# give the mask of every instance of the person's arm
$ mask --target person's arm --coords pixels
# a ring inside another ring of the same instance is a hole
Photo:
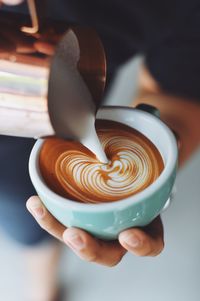
[[[200,145],[200,99],[190,99],[176,96],[168,94],[161,90],[156,82],[150,74],[147,69],[143,67],[141,70],[139,78],[140,86],[140,90],[138,98],[134,101],[133,105],[135,106],[140,103],[145,103],[150,104],[154,106],[159,109],[161,114],[161,118],[173,131],[177,133],[180,145],[179,156],[179,166],[183,165],[191,156]]]

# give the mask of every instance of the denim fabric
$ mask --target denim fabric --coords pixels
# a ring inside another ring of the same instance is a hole
[[[0,136],[0,227],[11,237],[21,243],[30,245],[37,243],[49,236],[47,233],[38,226],[34,219],[27,210],[25,204],[27,199],[32,195],[36,194],[29,177],[28,170],[28,161],[31,149],[35,141],[33,139],[17,138],[4,136]]]

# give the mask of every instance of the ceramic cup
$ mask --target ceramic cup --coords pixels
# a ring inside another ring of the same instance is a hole
[[[30,155],[29,168],[31,180],[39,196],[46,207],[61,223],[67,227],[77,227],[85,230],[97,237],[103,239],[112,240],[117,238],[120,232],[128,228],[148,225],[154,218],[158,216],[166,205],[170,196],[174,183],[176,175],[178,153],[176,139],[171,131],[158,117],[151,113],[136,108],[122,107],[115,107],[103,107],[98,111],[97,118],[115,121],[125,124],[137,130],[150,139],[158,149],[164,161],[164,169],[156,181],[139,193],[122,200],[114,202],[97,204],[85,204],[76,202],[62,197],[51,190],[45,183],[41,175],[38,161],[40,150],[44,142],[41,138],[35,144]]]

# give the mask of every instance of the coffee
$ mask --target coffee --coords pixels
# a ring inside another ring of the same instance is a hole
[[[104,120],[98,120],[96,124],[97,133],[107,156],[109,160],[108,164],[100,163],[92,152],[78,142],[70,141],[54,138],[47,139],[44,143],[41,150],[39,158],[39,164],[42,175],[47,185],[58,194],[66,198],[77,201],[87,203],[96,203],[111,202],[123,199],[135,194],[145,189],[157,179],[164,168],[164,164],[161,155],[155,146],[149,139],[139,132],[123,124],[116,122]]]

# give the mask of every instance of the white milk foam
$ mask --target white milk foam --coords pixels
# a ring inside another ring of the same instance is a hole
[[[88,129],[86,137],[80,141],[83,145],[89,149],[92,153],[94,153],[101,163],[108,163],[108,160],[106,156],[105,152],[102,147],[101,143],[97,135],[94,125],[94,123],[91,123],[91,127],[89,128]]]
[[[127,197],[143,189],[147,186],[159,176],[160,171],[157,165],[155,164],[154,155],[151,148],[148,144],[141,145],[141,141],[124,136],[110,130],[105,130],[99,135],[101,143],[101,145],[97,136],[90,136],[90,139],[84,141],[84,145],[98,155],[98,159],[92,158],[89,154],[83,153],[79,150],[74,150],[66,151],[60,162],[58,159],[57,165],[59,170],[59,180],[63,187],[65,186],[68,192],[73,195],[76,199],[80,199],[86,202],[93,203],[107,201],[111,201]],[[107,164],[100,162],[108,159],[105,156],[104,150],[106,149],[110,160]]]

